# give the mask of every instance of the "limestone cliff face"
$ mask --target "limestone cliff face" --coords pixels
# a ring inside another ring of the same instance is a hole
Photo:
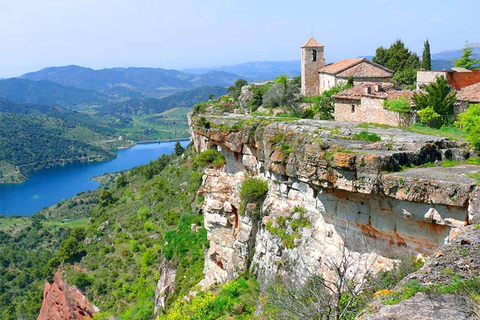
[[[390,267],[393,260],[407,253],[431,254],[436,248],[448,242],[458,226],[477,221],[479,213],[479,190],[476,186],[477,181],[466,175],[478,171],[478,166],[462,165],[451,167],[421,167],[395,172],[402,166],[419,166],[425,163],[449,159],[461,161],[469,157],[470,153],[465,143],[434,136],[421,135],[396,129],[368,128],[382,139],[377,142],[354,140],[355,134],[367,130],[357,124],[309,120],[279,121],[235,115],[233,119],[228,116],[208,116],[200,122],[200,116],[190,116],[189,120],[194,144],[198,152],[217,147],[227,159],[224,168],[206,170],[200,193],[205,197],[203,211],[210,247],[206,254],[203,285],[207,287],[233,279],[248,268],[255,273],[263,287],[275,276],[304,278],[320,271],[328,277],[327,260],[337,259],[344,244],[361,265],[371,265],[377,270]],[[239,188],[247,175],[260,177],[268,182],[268,192],[259,217],[249,205],[244,215],[239,214],[240,198]]]
[[[62,278],[62,270],[58,270],[54,276],[52,284],[46,283],[44,289],[44,296],[42,306],[37,320],[78,320],[89,319],[93,317],[93,314],[100,310],[94,305],[75,287],[69,286]]]

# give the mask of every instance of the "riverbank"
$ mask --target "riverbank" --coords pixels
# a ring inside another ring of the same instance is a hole
[[[128,149],[120,150],[116,151],[117,156],[114,160],[91,163],[79,163],[45,169],[35,172],[31,175],[30,179],[21,184],[0,184],[0,214],[9,215],[30,215],[44,208],[69,198],[81,192],[96,189],[101,185],[90,178],[107,173],[117,172],[130,169],[134,167],[146,164],[164,154],[169,154],[173,152],[175,143],[174,141],[160,143],[138,144]],[[181,142],[184,147],[188,144],[188,139]]]

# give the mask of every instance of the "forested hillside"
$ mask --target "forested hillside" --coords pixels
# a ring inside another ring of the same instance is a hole
[[[107,319],[111,315],[121,315],[121,319],[151,319],[153,315],[153,304],[160,260],[164,257],[176,265],[179,271],[172,300],[183,297],[202,277],[204,259],[203,250],[208,244],[202,216],[192,214],[192,202],[199,203],[203,199],[195,199],[205,165],[211,163],[215,158],[197,155],[191,150],[182,156],[163,156],[148,165],[133,169],[119,176],[116,181],[93,193],[86,193],[75,197],[75,209],[79,203],[84,203],[82,209],[76,211],[76,220],[61,222],[62,216],[55,215],[55,211],[64,212],[63,207],[72,206],[73,202],[67,201],[49,209],[48,216],[56,216],[57,220],[46,219],[41,213],[29,218],[16,218],[12,217],[0,219],[0,311],[1,319],[16,319],[20,316],[35,320],[41,304],[43,281],[51,281],[51,277],[58,267],[65,269],[67,283],[75,285],[103,311],[94,318]],[[221,156],[216,162],[221,165]],[[77,228],[68,236],[73,227]],[[91,202],[92,196],[98,200]],[[50,234],[55,231],[55,238]],[[71,268],[75,265],[81,268]]]
[[[173,108],[190,108],[197,103],[208,100],[209,96],[212,94],[216,97],[226,94],[226,89],[223,87],[213,86],[203,86],[201,87],[176,93],[159,99],[153,98],[133,99],[121,102],[116,102],[110,103],[98,109],[99,114],[154,114],[163,112]]]
[[[110,150],[120,145],[128,145],[123,141],[119,141],[115,134],[115,130],[109,128],[96,119],[87,115],[57,107],[15,103],[4,99],[0,99],[0,150],[0,183],[23,182],[32,171],[48,167],[83,161],[95,161],[111,159],[116,155]]]
[[[0,80],[0,97],[21,103],[27,103],[49,105],[56,105],[66,107],[73,107],[84,104],[90,105],[107,103],[108,97],[101,93],[91,90],[64,86],[50,81],[35,81],[17,78]]]

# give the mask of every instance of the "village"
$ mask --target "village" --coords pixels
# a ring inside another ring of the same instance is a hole
[[[377,124],[397,127],[424,126],[438,129],[445,126],[453,126],[458,119],[458,115],[464,113],[471,105],[480,103],[480,72],[474,65],[479,63],[469,56],[468,46],[466,56],[462,58],[470,67],[454,67],[449,70],[432,70],[428,60],[426,68],[422,68],[423,61],[403,47],[403,43],[399,40],[390,47],[397,47],[411,55],[402,62],[405,70],[394,70],[363,57],[352,58],[326,64],[324,52],[325,47],[312,36],[301,48],[301,76],[290,79],[282,74],[276,80],[248,84],[244,79],[238,79],[235,84],[227,89],[228,98],[212,99],[208,102],[194,106],[194,111],[200,108],[208,113],[216,113],[229,112],[250,114],[256,116],[290,116],[301,118]],[[416,67],[408,66],[412,57],[417,59]],[[472,110],[473,116],[478,116],[477,112]]]

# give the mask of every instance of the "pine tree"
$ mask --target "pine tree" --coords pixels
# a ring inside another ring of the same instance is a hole
[[[177,156],[179,156],[184,153],[185,149],[181,146],[180,141],[179,143],[178,139],[174,147],[174,151]]]
[[[431,70],[431,60],[430,47],[428,39],[427,39],[424,44],[423,56],[421,65],[422,69],[427,70]]]
[[[455,61],[454,65],[457,67],[465,68],[471,70],[476,70],[479,68],[478,64],[480,63],[480,59],[473,59],[472,56],[473,49],[467,44],[463,49],[463,54],[461,58]]]

